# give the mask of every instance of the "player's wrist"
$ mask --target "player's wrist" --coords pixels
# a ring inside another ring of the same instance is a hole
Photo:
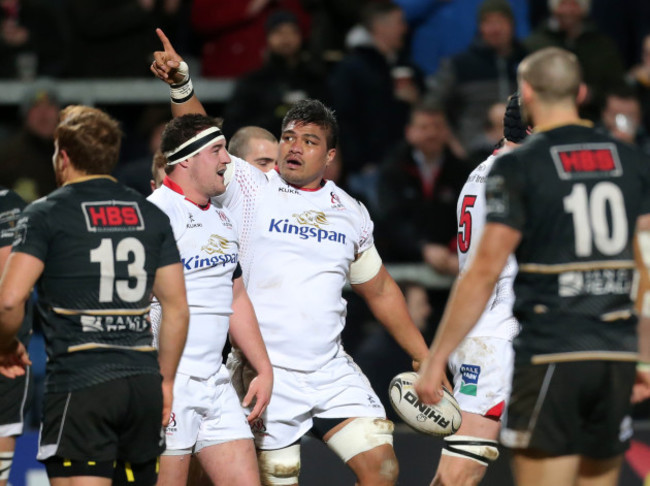
[[[189,67],[183,60],[177,69],[177,76],[174,83],[170,84],[170,96],[172,102],[180,104],[187,102],[194,94],[193,85],[189,73]]]
[[[650,372],[650,361],[638,361],[636,367],[637,371],[644,372]]]

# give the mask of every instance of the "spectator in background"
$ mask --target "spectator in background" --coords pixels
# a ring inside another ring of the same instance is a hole
[[[270,132],[262,128],[254,126],[249,126],[239,129],[230,139],[228,149],[230,154],[245,160],[258,168],[264,172],[268,172],[276,167],[279,147],[277,138]]]
[[[57,187],[52,167],[52,156],[54,152],[54,132],[58,123],[59,107],[57,96],[52,87],[47,83],[37,83],[34,89],[28,91],[21,105],[20,109],[23,120],[23,126],[19,132],[5,140],[0,147],[0,184],[13,189],[28,203],[47,194]]]
[[[27,80],[40,76],[58,76],[65,72],[69,42],[67,35],[68,30],[61,12],[49,2],[38,0],[0,0],[0,57],[2,61],[1,78],[17,78]]]
[[[135,77],[146,76],[152,60],[151,53],[157,45],[156,26],[171,30],[170,26],[180,20],[177,16],[181,5],[181,0],[69,0],[66,5],[73,37],[73,61],[70,66],[70,75],[74,77],[98,78]]]
[[[482,0],[445,1],[435,0],[395,0],[402,8],[412,31],[411,47],[412,59],[427,76],[437,73],[441,60],[451,57],[464,51],[469,47],[477,33],[477,16],[473,14],[477,12]],[[515,20],[515,35],[517,39],[524,39],[529,35],[530,31],[528,0],[509,0]]]
[[[588,18],[591,0],[548,0],[549,9],[552,14],[548,21],[537,28],[525,42],[526,47],[531,52],[547,47],[561,47],[574,53],[579,60],[583,73],[583,77],[588,89],[587,98],[580,108],[583,117],[593,120],[598,120],[605,93],[622,86],[624,78],[624,69],[620,54],[614,42],[608,37],[598,31],[594,23]]]
[[[444,62],[430,85],[432,95],[438,98],[444,105],[451,123],[455,127],[461,143],[466,148],[470,146],[474,137],[481,132],[483,121],[489,108],[493,103],[506,99],[516,88],[516,68],[526,53],[524,48],[514,37],[515,26],[513,12],[507,0],[485,0],[481,5],[478,13],[479,35],[467,50]]]
[[[321,72],[317,71],[311,63],[302,56],[302,37],[297,16],[287,10],[277,10],[269,15],[265,24],[267,49],[265,63],[261,68],[246,75],[238,80],[233,95],[224,110],[224,134],[229,138],[238,129],[247,125],[259,126],[279,137],[283,117],[295,102],[308,98],[326,99],[326,86]]]
[[[302,0],[302,4],[311,17],[312,21],[310,37],[308,45],[308,51],[313,62],[326,70],[341,61],[344,55],[346,35],[359,19],[361,7],[364,1],[334,0]]]
[[[145,196],[149,195],[151,191],[149,176],[151,172],[151,167],[152,159],[159,150],[163,131],[170,118],[169,109],[162,109],[158,107],[151,107],[146,109],[139,123],[137,131],[141,133],[141,137],[146,140],[146,153],[139,157],[119,163],[113,175],[122,183],[136,190]]]
[[[641,105],[633,90],[626,87],[606,94],[605,104],[601,114],[600,125],[601,129],[615,138],[633,145],[637,145],[646,154],[650,155],[650,138],[643,126],[642,119]]]
[[[643,39],[642,48],[641,62],[632,69],[629,74],[627,79],[629,84],[634,88],[639,99],[642,109],[643,124],[647,132],[650,133],[650,34]]]
[[[219,77],[234,78],[260,68],[263,63],[266,40],[265,25],[270,14],[276,10],[287,10],[293,12],[298,18],[302,33],[305,37],[309,33],[310,21],[299,0],[193,0],[191,20],[194,29],[204,40],[202,48],[202,75],[206,77]]]
[[[379,171],[378,191],[381,196],[375,218],[375,235],[377,246],[385,260],[391,262],[425,262],[441,274],[454,275],[458,272],[458,261],[454,247],[457,233],[456,204],[461,189],[471,170],[468,165],[454,156],[449,148],[449,130],[443,108],[434,103],[426,102],[413,108],[410,120],[404,132],[405,140],[394,149],[385,160]]]
[[[399,56],[408,30],[399,5],[388,3],[371,3],[365,6],[362,15],[362,24],[370,36],[370,44],[356,46],[334,70],[330,77],[330,92],[341,129],[340,146],[342,156],[347,172],[347,183],[352,194],[365,200],[372,211],[376,203],[376,167],[388,151],[399,142],[408,119],[410,106],[419,100],[421,88],[415,68]]]
[[[506,111],[506,104],[502,102],[498,102],[490,106],[485,117],[485,123],[483,131],[476,137],[472,141],[468,149],[468,162],[474,167],[483,161],[494,152],[495,148],[503,136],[503,122]]]

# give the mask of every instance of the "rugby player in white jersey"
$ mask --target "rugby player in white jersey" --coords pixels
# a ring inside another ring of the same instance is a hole
[[[511,312],[514,301],[513,282],[517,272],[517,264],[514,255],[510,255],[481,317],[474,328],[450,356],[448,366],[453,377],[454,395],[462,409],[462,424],[456,434],[446,437],[437,471],[432,482],[432,486],[452,485],[467,486],[477,486],[484,477],[488,464],[498,458],[497,439],[500,426],[500,419],[509,393],[514,354],[511,342],[518,332],[519,324]],[[457,206],[458,232],[457,244],[460,274],[464,270],[480,239],[485,222],[486,205],[485,198],[485,182],[496,157],[519,144],[526,137],[528,128],[521,118],[518,95],[514,94],[509,98],[504,120],[504,136],[498,149],[471,173],[460,194]]]
[[[222,364],[222,353],[228,334],[250,364],[255,374],[244,392],[243,406],[255,403],[247,418],[253,422],[260,415],[268,403],[272,389],[273,373],[252,306],[243,284],[239,263],[239,247],[236,224],[230,212],[210,199],[225,190],[223,176],[230,159],[225,147],[225,140],[215,119],[200,115],[190,115],[170,121],[162,134],[161,149],[168,160],[162,185],[147,198],[162,209],[169,217],[184,268],[190,315],[188,338],[176,375],[171,421],[166,430],[167,449],[162,455],[158,485],[184,486],[187,482],[191,454],[195,454],[212,483],[245,486],[260,484],[252,435],[244,411],[230,382],[229,373]],[[154,313],[154,330],[157,321]]]
[[[341,293],[348,277],[354,290],[364,298],[375,316],[413,359],[416,368],[427,353],[427,345],[410,318],[402,293],[383,265],[373,243],[373,224],[365,207],[323,176],[326,168],[335,156],[337,124],[332,112],[317,100],[306,100],[295,105],[284,118],[277,169],[266,174],[235,156],[226,174],[227,190],[219,199],[231,210],[240,228],[241,256],[245,282],[256,312],[274,371],[274,388],[271,402],[262,417],[253,424],[263,485],[297,485],[300,467],[299,439],[310,431],[325,442],[355,473],[359,486],[393,485],[397,479],[398,465],[392,446],[392,423],[385,419],[385,411],[364,375],[342,348],[340,335],[345,323],[346,305]],[[162,32],[158,31],[165,51],[157,51],[151,69],[154,74],[171,85],[172,111],[175,116],[191,113],[206,113],[194,94],[185,65]],[[247,382],[247,365],[236,350],[229,364],[234,381]]]

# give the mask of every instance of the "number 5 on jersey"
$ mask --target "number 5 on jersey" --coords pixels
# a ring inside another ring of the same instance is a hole
[[[462,202],[461,211],[459,221],[459,229],[457,238],[459,251],[465,253],[469,250],[471,242],[472,226],[472,215],[470,211],[476,202],[477,196],[473,195],[465,195]]]

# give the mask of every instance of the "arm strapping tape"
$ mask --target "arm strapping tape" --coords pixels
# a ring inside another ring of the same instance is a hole
[[[351,284],[361,284],[370,280],[378,274],[381,268],[382,261],[375,246],[374,245],[359,255],[359,256],[350,266],[349,278]]]

